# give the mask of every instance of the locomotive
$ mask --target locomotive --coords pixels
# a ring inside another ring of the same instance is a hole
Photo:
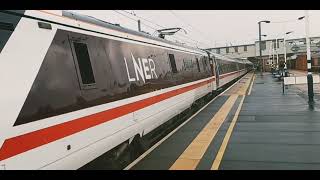
[[[183,45],[149,35],[145,33],[131,30],[91,17],[67,11],[39,10],[0,10],[0,79],[2,83],[0,97],[0,169],[79,169],[120,145],[125,144],[129,145],[137,139],[144,137],[166,122],[192,106],[194,102],[217,90],[233,80],[242,76],[252,69],[252,62],[233,59],[196,48]]]

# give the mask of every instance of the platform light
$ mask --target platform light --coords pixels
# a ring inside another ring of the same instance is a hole
[[[294,31],[288,31],[290,32],[285,32],[284,37],[284,41],[283,39],[284,44],[283,48],[284,46],[284,61],[285,59],[284,66],[285,64],[284,69],[284,76],[287,77],[288,77],[287,63],[287,59],[286,44],[286,35],[287,35],[293,32]]]
[[[262,64],[261,68],[260,66],[261,70],[261,75],[263,75],[262,71],[264,70],[264,63],[262,57],[261,42],[261,23],[270,23],[270,21],[266,20],[262,20],[264,21],[260,21],[258,22],[259,28],[259,47],[260,57],[260,61]]]
[[[313,83],[313,78],[311,68],[311,51],[310,47],[309,28],[309,11],[307,10],[305,10],[305,16],[297,18],[300,20],[305,19],[305,31],[306,41],[307,59],[307,65],[308,69],[307,80],[308,87],[309,107],[311,107],[313,109],[314,100]]]

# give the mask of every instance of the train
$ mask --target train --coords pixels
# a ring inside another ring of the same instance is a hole
[[[59,10],[0,10],[0,83],[2,81],[0,97],[0,169],[4,170],[17,169],[81,169],[106,153],[124,144],[129,145],[151,133],[158,127],[192,106],[194,102],[217,91],[225,85],[249,72],[253,68],[250,61],[229,58],[209,51],[158,38],[145,33],[132,30],[88,16],[69,11]]]

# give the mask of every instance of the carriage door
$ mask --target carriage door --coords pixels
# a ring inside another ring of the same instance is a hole
[[[215,75],[216,81],[216,89],[220,88],[219,87],[219,69],[217,60],[213,55],[213,60],[214,66],[213,64],[214,68]]]
[[[214,67],[214,63],[212,57],[209,56],[209,60],[210,68],[212,76],[214,76],[216,79]],[[215,83],[214,80],[211,84],[212,88],[212,91],[216,89],[216,87],[214,83]]]
[[[212,58],[210,56],[210,66],[212,75],[215,76],[214,66],[213,62],[214,63]]]
[[[74,62],[76,67],[77,75],[79,82],[79,83],[81,90],[95,89],[96,87],[96,82],[92,66],[92,59],[88,48],[87,37],[83,35],[79,35],[75,36],[69,36],[69,40],[72,51]]]

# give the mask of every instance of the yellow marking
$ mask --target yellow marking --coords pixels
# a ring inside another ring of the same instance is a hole
[[[241,109],[245,98],[245,96],[243,96],[238,108],[234,117],[228,129],[221,146],[215,159],[211,168],[211,170],[218,170],[220,164],[226,148],[228,144],[228,142],[231,136],[232,132],[237,120]]]
[[[173,170],[180,170],[193,169],[193,167],[196,167],[200,160],[198,159],[185,159],[179,158],[173,166],[172,165],[170,169]]]
[[[255,76],[254,74],[252,81],[248,94],[249,96],[251,93],[254,82],[255,78]]]
[[[236,84],[239,85],[232,88],[236,88],[236,92],[232,92],[232,93],[228,99],[224,104],[214,116],[201,131],[197,136],[191,143],[174,163],[170,168],[170,170],[194,170],[197,166],[217,133],[219,129],[225,120],[228,114],[232,108],[236,101],[239,95],[245,95],[251,82],[253,75],[251,74],[251,77],[246,82],[241,84]],[[237,113],[240,111],[239,106]],[[243,102],[243,97],[241,104],[241,107]],[[233,124],[235,123],[231,123],[233,129]],[[230,129],[231,125],[229,128]]]
[[[250,80],[247,80],[246,84],[241,87],[241,88],[238,92],[239,95],[243,95],[242,99],[238,107],[234,117],[232,120],[222,143],[218,152],[211,168],[211,170],[218,170],[220,164],[226,148],[232,133],[237,120],[241,109],[245,98],[245,95],[248,89],[250,83],[252,82],[253,85],[253,80],[254,76],[253,74],[250,78]]]
[[[237,92],[236,94],[241,95],[246,95],[246,93],[248,89],[249,85],[250,86],[252,78],[253,78],[253,74],[252,73],[250,79],[246,81],[244,85],[242,86],[241,87]],[[249,74],[248,76],[250,76]]]
[[[235,85],[235,86],[231,88],[231,89],[224,93],[226,95],[236,94],[241,95],[245,95],[247,91],[249,85],[250,87],[251,83],[251,82],[253,74],[251,73],[250,73],[246,75],[245,76],[244,78],[239,80]]]
[[[233,96],[232,94],[224,104],[214,116],[191,143],[180,156],[170,168],[170,170],[194,170],[197,166],[207,149],[209,145],[215,136],[219,129],[222,124],[226,118],[229,112],[233,106],[238,97],[239,96],[234,94]]]

